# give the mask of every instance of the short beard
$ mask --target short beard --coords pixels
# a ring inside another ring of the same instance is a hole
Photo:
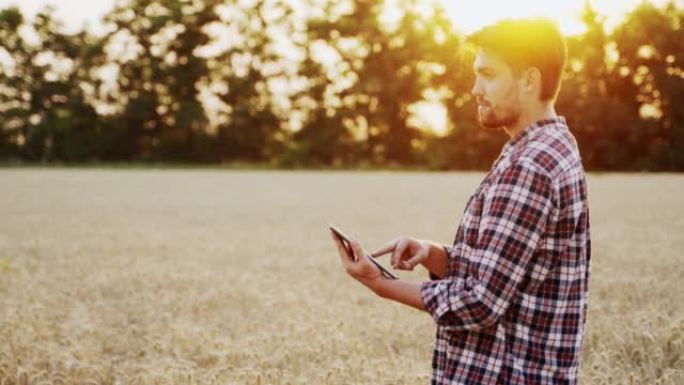
[[[519,121],[521,113],[518,100],[517,84],[513,84],[507,93],[505,100],[511,100],[511,107],[505,108],[500,107],[488,108],[488,112],[482,117],[478,112],[478,119],[479,123],[483,128],[492,129],[497,129],[502,127],[513,126]]]

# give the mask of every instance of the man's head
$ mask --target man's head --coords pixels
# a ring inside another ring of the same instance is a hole
[[[481,125],[486,128],[496,128],[516,125],[522,115],[535,108],[554,103],[560,88],[560,81],[566,58],[566,49],[564,41],[556,25],[546,19],[522,19],[518,20],[505,20],[484,28],[470,36],[468,40],[479,48],[474,65],[476,80],[471,92],[478,99],[478,117]]]

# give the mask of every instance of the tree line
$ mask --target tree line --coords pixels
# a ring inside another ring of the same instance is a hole
[[[28,21],[17,8],[0,9],[0,159],[6,162],[128,162],[243,163],[290,167],[418,166],[433,169],[488,169],[507,137],[484,132],[476,122],[476,106],[469,93],[473,82],[472,57],[463,54],[464,38],[437,4],[427,13],[419,0],[401,0],[392,20],[387,22],[385,3],[371,0],[330,1],[306,0],[298,7],[286,2],[219,0],[131,0],[121,2],[102,19],[104,33],[65,33],[49,7]],[[684,45],[681,33],[684,11],[673,2],[660,7],[644,2],[608,33],[603,18],[587,4],[583,17],[586,32],[567,38],[569,56],[557,110],[566,117],[578,141],[587,170],[684,170],[684,74],[681,67]],[[440,134],[426,128],[425,115],[445,115],[446,131]]]

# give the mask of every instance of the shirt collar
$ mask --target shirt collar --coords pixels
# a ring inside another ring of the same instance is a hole
[[[546,127],[554,128],[563,127],[567,127],[566,119],[562,116],[558,116],[554,118],[542,119],[534,122],[510,138],[506,144],[502,147],[502,155],[507,155],[514,149],[523,145],[536,136],[536,134]]]

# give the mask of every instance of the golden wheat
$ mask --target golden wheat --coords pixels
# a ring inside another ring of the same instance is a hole
[[[331,221],[358,238],[367,249],[376,249],[397,235],[410,235],[450,243],[465,203],[483,175],[475,173],[346,172],[0,169],[0,346],[0,384],[428,384],[435,325],[428,315],[377,298],[344,275],[326,226]],[[684,384],[684,200],[682,175],[591,175],[589,180],[593,252],[590,303],[581,379],[583,384]],[[424,271],[399,274],[408,279],[421,280]]]

